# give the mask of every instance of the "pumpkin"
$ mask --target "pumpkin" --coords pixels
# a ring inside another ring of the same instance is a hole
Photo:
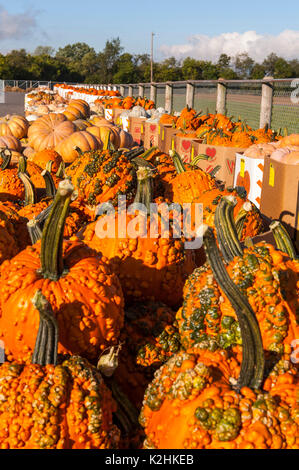
[[[14,201],[23,200],[25,192],[22,182],[18,176],[18,169],[14,166],[16,165],[11,163],[12,157],[12,152],[9,151],[5,152],[1,151],[0,156],[0,201]]]
[[[75,161],[79,155],[78,150],[79,148],[83,152],[85,152],[102,148],[102,142],[90,133],[85,131],[77,131],[64,140],[59,143],[55,148],[57,152],[61,155],[64,162],[67,163],[71,163]]]
[[[17,115],[13,115],[11,116],[9,115],[0,119],[0,136],[12,136],[18,139],[21,139],[27,136],[27,134],[29,127],[29,123],[25,117]]]
[[[298,448],[298,426],[296,422],[296,388],[299,382],[293,367],[286,365],[287,371],[281,370],[275,378],[271,377],[269,382],[264,381],[264,357],[259,329],[253,310],[228,275],[221,261],[212,229],[206,229],[204,233],[204,243],[211,268],[215,276],[228,296],[231,304],[241,324],[242,348],[242,360],[238,360],[231,351],[220,350],[212,352],[203,348],[195,351],[180,352],[174,356],[156,372],[153,380],[147,388],[139,420],[146,432],[145,448],[166,449],[236,449],[269,448]]]
[[[105,117],[94,115],[90,120],[91,125],[93,126],[97,126],[99,127],[103,125],[107,125],[111,127],[114,125],[109,121],[104,118]]]
[[[165,194],[165,197],[176,203],[182,204],[192,202],[195,198],[200,196],[205,190],[213,189],[217,187],[215,179],[210,175],[199,168],[192,170],[187,170],[178,154],[174,151],[170,150],[169,153],[174,160],[174,164],[178,174],[175,178],[169,181],[168,185],[168,189]]]
[[[271,160],[273,160],[281,162],[288,165],[298,165],[299,163],[299,151],[291,151],[287,153],[281,158],[276,151],[271,156]]]
[[[122,129],[119,133],[120,142],[119,143],[119,148],[125,148],[129,149],[133,146],[134,142],[134,140],[131,134],[123,130]]]
[[[67,177],[70,177],[82,200],[89,205],[95,206],[99,203],[110,201],[116,206],[118,203],[118,195],[125,195],[128,203],[132,202],[136,191],[136,173],[134,165],[131,162],[131,157],[137,153],[133,151],[127,152],[107,150],[101,151],[92,151],[81,154],[78,157],[66,170]]]
[[[40,151],[46,149],[52,149],[56,147],[59,143],[68,137],[76,131],[76,126],[72,122],[68,121],[66,117],[62,114],[49,113],[33,122],[28,131],[28,144],[36,151]]]
[[[83,354],[87,359],[94,360],[99,356],[99,351],[116,342],[123,324],[123,295],[118,279],[111,271],[105,260],[76,239],[64,242],[62,237],[65,221],[73,191],[73,187],[67,179],[59,184],[53,205],[44,227],[41,241],[27,248],[10,260],[4,261],[0,268],[1,315],[0,322],[0,330],[5,342],[8,360],[27,361],[32,353],[38,328],[38,317],[29,300],[39,288],[51,303],[60,330],[59,353]]]
[[[30,160],[34,157],[35,151],[34,149],[27,145],[27,146],[24,147],[22,154],[29,160]]]
[[[147,386],[152,379],[154,371],[172,355],[178,351],[180,346],[178,332],[172,325],[175,315],[173,310],[162,303],[158,302],[143,302],[128,306],[125,310],[125,321],[123,330],[120,337],[121,343],[121,349],[118,356],[118,366],[114,373],[113,377],[131,401],[137,408],[141,407],[144,394]]]
[[[63,113],[70,121],[74,121],[80,119],[85,119],[89,117],[90,113],[90,108],[87,102],[83,100],[79,99],[72,99],[66,109]]]
[[[87,121],[82,119],[79,119],[72,122],[75,124],[78,131],[82,131],[86,130],[87,127],[91,126],[91,123]]]
[[[14,151],[20,153],[21,151],[21,143],[16,137],[7,135],[5,136],[1,136],[0,139],[0,149],[8,148],[9,150]]]
[[[26,220],[17,213],[17,207],[6,202],[0,202],[0,263],[15,256],[18,252],[25,248],[30,242],[29,236],[26,227]]]
[[[117,149],[120,147],[120,142],[119,129],[115,126],[109,126],[104,125],[100,126],[92,126],[87,128],[87,131],[97,137],[100,141],[105,142],[108,138],[110,143],[112,143],[114,148]]]
[[[151,200],[152,202],[151,172],[148,168],[140,167],[137,171],[138,185],[134,203],[145,203],[148,212],[139,212],[138,224],[136,219],[137,215],[134,211],[126,212],[124,204],[118,211],[100,216],[95,223],[89,224],[80,236],[87,245],[99,252],[110,260],[114,270],[119,276],[127,303],[142,299],[160,301],[170,306],[177,306],[181,300],[182,290],[186,277],[193,271],[195,264],[193,250],[185,250],[183,237],[178,237],[176,233],[175,215],[170,210],[169,219],[169,229],[158,221],[154,236],[150,230],[151,218],[149,212]],[[158,208],[160,215],[163,219],[162,208]],[[138,227],[134,233],[135,223]],[[130,226],[133,231],[129,231]]]
[[[265,143],[261,144],[254,144],[247,148],[244,152],[244,156],[250,157],[253,158],[263,158],[263,157],[271,155],[275,150],[276,152],[276,145],[273,143]]]
[[[260,327],[264,349],[270,355],[290,354],[290,345],[293,339],[298,338],[299,330],[299,320],[296,312],[298,293],[299,265],[275,249],[272,245],[261,242],[243,250],[238,240],[238,236],[233,223],[233,203],[224,196],[216,211],[215,221],[217,236],[222,252],[227,263],[227,272],[244,295],[248,300],[254,311]],[[234,345],[241,344],[240,330],[237,317],[231,307],[225,292],[209,266],[207,263],[194,271],[187,281],[184,287],[184,301],[177,314],[176,318],[181,337],[182,344],[186,350],[200,344],[213,349],[218,347],[227,348]]]
[[[6,362],[0,365],[0,392],[2,398],[0,404],[0,449],[56,449],[117,448],[120,436],[119,429],[112,423],[112,414],[116,409],[116,405],[99,371],[80,356],[64,357],[61,361],[57,361],[57,345],[59,334],[59,330],[51,305],[38,289],[32,300],[31,308],[39,317],[39,327],[31,363]],[[31,303],[30,297],[27,304]]]
[[[53,162],[51,166],[51,172],[56,173],[58,173],[57,172],[62,161],[61,157],[55,150],[51,149],[45,149],[43,150],[35,153],[30,160],[38,165],[41,169],[46,169],[46,166],[49,161]]]
[[[282,138],[279,142],[278,147],[298,146],[299,146],[299,134],[291,134],[288,136],[286,136]]]

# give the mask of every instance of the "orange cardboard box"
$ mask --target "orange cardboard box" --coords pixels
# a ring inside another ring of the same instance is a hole
[[[174,128],[170,125],[159,124],[160,128],[160,130],[158,140],[158,146],[160,151],[168,154],[169,150],[175,148],[175,136],[178,131],[178,129]]]
[[[129,120],[129,127],[128,132],[130,132],[134,140],[138,145],[142,145],[144,144],[145,132],[145,119],[147,118],[137,117],[130,117]]]
[[[194,146],[200,144],[202,140],[195,140],[194,137],[188,137],[188,132],[185,133],[187,134],[183,136],[181,135],[175,135],[175,148],[176,152],[180,155],[183,161],[183,162],[190,163],[194,155]]]
[[[298,252],[299,250],[299,165],[293,165],[274,160],[270,158],[265,159],[261,196],[261,204],[260,211],[268,218],[280,220],[288,231]]]
[[[159,136],[160,126],[157,122],[149,121],[145,121],[144,126],[144,148],[147,149],[158,146],[158,142]]]

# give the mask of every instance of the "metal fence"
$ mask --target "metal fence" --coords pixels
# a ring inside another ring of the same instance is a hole
[[[110,89],[119,90],[123,96],[145,96],[154,100],[157,107],[163,107],[169,112],[179,112],[187,104],[193,107],[199,112],[220,112],[229,116],[246,121],[247,124],[255,128],[261,127],[267,124],[276,130],[286,128],[289,133],[299,132],[299,79],[274,79],[266,76],[263,80],[200,80],[184,82],[149,83],[131,84],[88,84],[68,83],[68,84],[87,88],[94,87],[98,89]],[[15,87],[25,90],[46,86],[52,89],[56,82],[50,81],[6,80],[4,86]]]

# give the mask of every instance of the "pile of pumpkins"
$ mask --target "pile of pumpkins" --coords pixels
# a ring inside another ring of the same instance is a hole
[[[44,115],[39,117],[33,121],[28,121],[25,117],[16,115],[10,115],[0,118],[0,148],[7,148],[12,151],[14,158],[23,153],[27,158],[32,159],[35,153],[48,148],[55,149],[61,156],[65,163],[70,163],[74,161],[78,155],[78,149],[83,152],[89,150],[95,150],[103,148],[103,143],[108,136],[111,143],[116,149],[121,148],[131,148],[134,142],[131,135],[98,115],[94,115],[90,119],[90,106],[83,100],[71,100],[68,105],[62,113],[57,113],[49,112],[48,108]]]
[[[264,242],[255,243],[254,237],[263,231],[263,221],[258,209],[248,199],[242,188],[223,188],[213,176],[194,166],[184,163],[174,150],[165,155],[156,148],[134,147],[129,135],[96,115],[90,120],[88,104],[81,100],[72,100],[63,114],[49,113],[30,124],[21,116],[10,116],[0,122],[0,334],[5,350],[5,362],[0,365],[0,449],[88,449],[298,449],[298,361],[293,351],[299,336],[299,261],[287,233],[277,220],[270,225],[277,246]],[[204,244],[193,244],[194,236],[186,229],[185,220]],[[132,202],[147,208],[137,218]],[[203,221],[198,225],[195,213],[200,203]],[[149,211],[154,201],[158,206],[156,216]],[[190,212],[182,214],[183,204],[188,204]],[[127,196],[124,205],[119,205],[119,196]],[[134,226],[135,236],[128,236]]]

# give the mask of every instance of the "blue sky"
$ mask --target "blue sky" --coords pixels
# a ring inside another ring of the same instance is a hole
[[[291,0],[284,4],[275,0],[271,1],[253,0],[246,2],[224,0],[202,1],[162,0],[158,1],[130,0],[99,1],[89,0],[52,0],[48,3],[35,0],[14,0],[7,2],[0,0],[0,52],[6,52],[14,48],[24,47],[30,52],[38,45],[50,45],[56,48],[71,43],[82,41],[92,46],[98,51],[104,47],[106,40],[119,36],[126,51],[133,53],[150,53],[150,31],[156,32],[154,43],[155,57],[160,59],[172,55],[179,58],[188,55],[212,59],[222,52],[236,53],[245,50],[258,58],[272,49],[285,56],[299,56],[299,2]],[[227,36],[227,33],[238,33],[234,36]]]

